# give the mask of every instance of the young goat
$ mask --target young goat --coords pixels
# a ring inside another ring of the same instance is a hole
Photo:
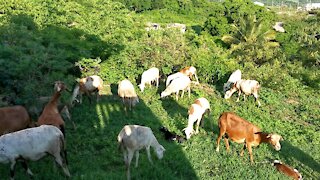
[[[274,160],[274,162],[272,164],[276,167],[278,171],[283,173],[288,176],[291,177],[296,180],[302,180],[302,176],[296,169],[292,168],[289,166],[285,164],[284,164],[278,160]]]
[[[18,106],[6,107],[0,108],[0,135],[16,131],[27,128],[27,127],[31,126],[31,120],[29,115],[27,111],[23,106],[17,105]]]
[[[70,177],[70,174],[66,164],[67,164],[67,160],[65,148],[65,144],[64,137],[61,131],[57,128],[53,126],[49,125],[43,125],[41,126],[27,129],[7,134],[0,136],[0,163],[11,163],[10,168],[11,179],[13,180],[15,167],[17,160],[22,160],[22,164],[24,168],[30,176],[34,176],[31,171],[27,165],[27,160],[36,161],[40,159],[48,154],[52,155],[57,163],[61,166],[65,174]]]
[[[161,98],[165,97],[175,92],[176,94],[176,100],[178,100],[179,91],[182,90],[181,98],[183,97],[185,89],[186,90],[188,90],[189,96],[188,96],[190,99],[190,92],[191,80],[186,76],[182,76],[180,77],[172,80],[172,81],[169,85],[161,94]]]
[[[39,126],[42,125],[46,124],[49,125],[53,125],[59,128],[65,136],[65,124],[59,112],[58,107],[58,102],[62,92],[63,91],[67,88],[63,82],[61,81],[56,81],[55,84],[55,92],[52,97],[51,99],[45,107],[42,113],[38,119],[37,123]]]
[[[227,137],[224,138],[226,146],[227,151],[229,151],[229,145],[228,138],[237,143],[245,143],[240,155],[243,156],[244,150],[247,148],[249,152],[250,156],[251,163],[253,163],[252,146],[257,146],[262,143],[270,143],[277,152],[281,149],[281,145],[279,141],[283,139],[280,135],[261,132],[260,128],[231,112],[225,112],[221,114],[218,124],[220,132],[216,142],[217,142],[217,146],[216,151],[219,152],[219,148],[220,140],[226,133]]]
[[[127,105],[129,108],[130,111],[138,102],[139,104],[139,99],[136,93],[133,85],[129,80],[125,79],[120,82],[118,86],[118,94],[120,98],[121,98],[124,105],[125,111],[127,114]]]
[[[155,67],[151,68],[146,71],[144,71],[141,77],[141,81],[140,85],[138,85],[141,91],[143,92],[145,87],[145,84],[150,85],[155,81],[156,82],[156,86],[158,89],[159,81],[159,69]]]
[[[159,128],[160,131],[164,133],[165,139],[169,141],[178,141],[176,142],[181,143],[185,141],[185,138],[169,131],[166,127],[163,126]]]
[[[238,96],[237,101],[238,103],[241,93],[242,92],[243,92],[244,100],[246,99],[245,97],[246,95],[250,95],[252,94],[255,98],[256,102],[258,102],[258,106],[260,107],[261,105],[260,101],[258,99],[258,92],[261,86],[260,85],[258,81],[254,80],[242,80],[244,79],[237,81],[230,90],[228,90],[225,94],[225,99],[229,99],[232,95],[234,92],[238,91]]]
[[[191,135],[195,133],[194,132],[193,126],[195,122],[197,122],[196,126],[196,130],[195,134],[198,134],[199,130],[199,128],[200,122],[205,111],[206,110],[199,105],[197,104],[192,104],[188,111],[189,116],[188,117],[188,125],[184,130],[186,135],[186,139],[190,139]]]
[[[163,159],[163,153],[165,152],[165,148],[161,145],[158,142],[151,129],[148,127],[136,125],[125,125],[118,135],[118,142],[120,147],[123,152],[125,164],[126,164],[127,174],[127,179],[130,179],[130,164],[133,157],[134,153],[136,153],[136,162],[135,167],[139,166],[138,165],[139,155],[139,150],[145,148],[147,152],[148,158],[151,164],[152,164],[152,162],[150,152],[150,146],[153,147],[156,154],[159,159]]]
[[[91,76],[89,76],[85,78],[80,79],[79,82],[74,89],[73,94],[71,99],[71,103],[73,106],[75,102],[79,102],[81,105],[82,101],[82,98],[83,94],[86,94],[89,98],[90,103],[91,101],[90,95],[93,93],[96,93],[97,99],[98,102],[100,99],[101,92],[100,92],[103,88],[103,81],[99,76],[95,75]],[[77,100],[77,96],[79,96],[79,100]]]
[[[238,68],[237,70],[232,73],[229,78],[226,84],[225,82],[223,88],[224,92],[225,92],[231,88],[231,86],[230,88],[231,84],[235,84],[237,81],[241,80],[242,73],[241,72]]]

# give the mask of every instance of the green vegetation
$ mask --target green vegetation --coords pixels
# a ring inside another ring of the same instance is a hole
[[[131,167],[132,179],[287,179],[268,163],[263,163],[268,159],[278,159],[299,170],[305,179],[316,179],[320,177],[320,70],[319,40],[314,37],[319,32],[319,13],[314,16],[309,16],[304,12],[297,12],[289,9],[278,13],[279,7],[268,11],[261,7],[252,5],[251,1],[229,0],[218,2],[202,0],[125,1],[91,0],[81,1],[27,0],[0,0],[0,94],[12,97],[15,104],[22,104],[27,107],[37,104],[36,97],[52,95],[53,81],[62,80],[72,88],[78,78],[94,74],[100,75],[106,83],[101,102],[90,104],[86,98],[83,104],[75,106],[71,112],[78,129],[73,130],[72,124],[66,120],[66,131],[70,171],[73,179],[125,179],[125,167],[122,154],[118,149],[116,136],[125,124],[139,124],[151,127],[160,143],[166,148],[164,159],[159,161],[153,153],[154,165],[149,165],[145,151],[140,152],[139,168]],[[224,141],[218,154],[215,150],[215,142],[218,132],[217,121],[220,114],[225,111],[232,111],[257,125],[266,132],[276,132],[284,137],[281,151],[277,152],[265,144],[252,150],[256,164],[250,165],[248,152],[242,157],[238,156],[242,145],[231,143],[231,152],[226,154]],[[153,66],[158,67],[162,72],[160,88],[147,88],[143,94],[135,87],[141,100],[134,111],[125,116],[122,105],[117,95],[117,83],[124,78],[130,79],[137,86],[142,72]],[[158,129],[162,125],[182,136],[182,129],[186,127],[188,106],[198,97],[206,97],[211,104],[212,111],[210,115],[204,117],[205,125],[199,133],[183,144],[165,141]],[[191,99],[185,97],[177,101],[172,97],[160,99],[160,92],[164,89],[165,79],[169,74],[189,65],[196,66],[201,85],[193,85]],[[223,97],[222,87],[231,73],[238,68],[242,70],[243,78],[258,80],[261,84],[260,99],[262,106],[258,109],[252,96],[237,103],[235,94],[228,102]],[[54,166],[49,157],[29,164],[35,175],[35,179],[64,179],[62,171]],[[187,31],[183,34],[177,30],[165,28],[167,24],[176,22],[187,24]],[[278,33],[272,30],[272,25],[277,21],[283,21],[286,33]],[[159,23],[163,29],[156,31],[145,31],[146,22]],[[0,179],[9,177],[9,165],[0,165]],[[26,179],[26,175],[20,163],[17,167],[16,179]],[[67,91],[63,96],[62,101],[67,102],[71,95]],[[128,6],[128,2],[136,4]]]

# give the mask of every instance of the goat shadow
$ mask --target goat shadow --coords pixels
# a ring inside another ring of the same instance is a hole
[[[160,119],[152,112],[148,106],[149,102],[144,102],[144,100],[140,98],[140,102],[132,109],[134,110],[128,112],[128,115],[124,115],[123,105],[120,98],[117,95],[117,84],[110,84],[107,94],[102,95],[101,101],[94,105],[94,108],[90,108],[91,105],[87,102],[85,102],[71,113],[75,114],[83,114],[90,115],[90,118],[82,118],[78,124],[80,131],[84,131],[88,132],[87,135],[81,134],[72,134],[77,137],[68,136],[75,141],[78,139],[82,139],[83,136],[88,136],[96,140],[87,142],[87,145],[81,144],[75,149],[80,149],[84,148],[93,150],[95,152],[104,151],[108,151],[108,153],[103,155],[106,159],[110,159],[109,161],[99,164],[100,160],[93,156],[89,158],[96,162],[106,175],[105,177],[124,179],[125,177],[125,166],[122,153],[118,151],[117,136],[121,129],[128,124],[133,124],[147,126],[151,128],[160,144],[162,144],[167,150],[162,160],[157,160],[153,152],[152,154],[153,165],[151,166],[147,159],[144,149],[140,151],[139,168],[135,169],[134,166],[134,158],[131,165],[131,175],[132,179],[160,179],[173,179],[182,177],[186,177],[186,179],[198,179],[189,161],[185,156],[179,144],[167,142],[159,129],[167,119]],[[176,168],[176,161],[185,166]],[[104,142],[103,146],[98,142]],[[171,163],[175,168],[170,167]]]
[[[292,158],[296,159],[298,161],[302,164],[306,166],[319,173],[320,173],[320,164],[308,154],[303,151],[302,150],[286,141],[283,141],[282,144],[282,148],[280,152],[280,156],[284,158],[285,162],[290,163],[291,160],[292,162]],[[308,174],[308,172],[303,170],[304,169],[299,169],[297,170],[304,172],[301,174]],[[314,177],[316,179],[320,177]],[[311,176],[311,174],[308,175]]]

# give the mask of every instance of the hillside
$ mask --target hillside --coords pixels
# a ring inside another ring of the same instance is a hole
[[[319,33],[319,14],[310,17],[303,13],[279,16],[276,12],[267,10],[254,6],[248,1],[241,2],[230,0],[224,2],[186,1],[183,9],[181,4],[175,5],[176,1],[171,1],[170,7],[134,12],[119,2],[104,0],[76,1],[54,1],[46,0],[26,1],[0,1],[0,95],[14,99],[11,103],[25,105],[27,108],[37,104],[37,98],[52,95],[54,81],[63,80],[70,88],[74,87],[78,78],[96,74],[102,77],[105,83],[101,101],[90,103],[85,96],[83,104],[78,104],[71,109],[72,118],[76,125],[74,130],[70,121],[66,121],[66,138],[70,171],[73,179],[126,179],[122,152],[118,150],[117,135],[125,124],[136,124],[149,126],[166,150],[163,160],[158,160],[152,150],[153,165],[149,164],[145,150],[141,150],[138,169],[131,164],[131,179],[289,179],[280,173],[267,161],[277,159],[299,170],[305,179],[318,179],[320,175],[320,107],[319,41],[314,35]],[[226,153],[224,140],[220,144],[220,152],[215,152],[217,135],[219,131],[217,123],[220,114],[227,111],[232,111],[258,126],[265,132],[274,132],[280,134],[285,139],[281,143],[282,149],[278,152],[266,143],[252,149],[255,163],[251,166],[247,150],[242,158],[239,154],[243,144],[230,143],[231,153]],[[158,128],[163,126],[180,135],[184,135],[182,129],[187,126],[188,108],[198,97],[207,97],[211,106],[211,113],[204,116],[204,126],[197,135],[182,144],[166,141]],[[200,84],[192,84],[190,99],[186,96],[176,101],[174,95],[161,99],[160,94],[165,88],[165,80],[168,75],[190,65],[196,66]],[[262,87],[259,93],[261,107],[258,108],[252,95],[236,103],[237,92],[228,100],[224,99],[223,85],[235,69],[241,69],[244,78],[258,80]],[[117,83],[126,77],[134,84],[141,102],[126,116],[121,101],[117,94]],[[51,156],[38,161],[28,163],[34,174],[34,179],[65,179],[62,170],[53,165]],[[143,93],[138,89],[142,72],[153,66],[158,67],[161,72],[160,88],[147,87]],[[166,25],[174,22],[187,24],[187,32],[183,33],[174,29],[165,29]],[[0,179],[7,179],[10,173],[8,164],[0,164]],[[276,33],[272,28],[273,22],[283,21],[286,33]],[[162,30],[145,31],[146,22],[160,23]],[[26,179],[26,173],[19,162],[16,167],[16,179]],[[66,92],[60,101],[68,103],[72,93]],[[37,120],[37,114],[32,114],[33,120]],[[226,41],[227,37],[233,37],[233,41]]]

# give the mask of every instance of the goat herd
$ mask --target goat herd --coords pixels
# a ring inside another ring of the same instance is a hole
[[[67,154],[65,148],[65,125],[58,107],[59,101],[62,91],[68,90],[65,84],[60,81],[56,81],[54,88],[54,93],[50,100],[46,105],[34,126],[26,109],[22,106],[0,107],[0,163],[11,163],[10,168],[10,176],[13,180],[15,166],[17,161],[22,162],[23,167],[31,177],[33,175],[27,164],[27,160],[37,161],[48,154],[53,156],[57,164],[61,166],[65,175],[69,177],[70,173],[67,166]],[[251,163],[253,163],[252,146],[257,146],[262,143],[268,143],[278,152],[281,148],[280,141],[283,138],[277,134],[262,132],[260,128],[231,112],[223,112],[219,118],[218,124],[220,129],[216,143],[217,143],[216,151],[219,151],[220,139],[226,134],[224,138],[228,152],[229,148],[228,138],[237,143],[245,143],[240,154],[242,156],[245,149],[249,152]],[[157,140],[150,127],[135,125],[125,125],[118,135],[118,140],[119,146],[123,152],[126,168],[127,178],[130,179],[130,164],[134,154],[136,155],[136,161],[135,166],[138,167],[139,150],[145,148],[150,162],[152,163],[150,152],[150,146],[154,149],[159,160],[164,156],[165,149]],[[199,133],[199,127],[203,115],[210,112],[210,102],[205,98],[202,97],[195,100],[188,110],[188,124],[184,130],[186,138],[177,135],[168,131],[165,127],[161,127],[160,131],[164,132],[166,139],[181,142],[190,139],[191,135]],[[166,81],[166,88],[161,94],[161,98],[171,95],[172,93],[176,93],[176,100],[178,100],[179,91],[182,91],[181,98],[183,97],[185,89],[187,90],[190,98],[190,92],[191,80],[194,75],[196,84],[199,83],[195,67],[191,66],[183,69],[179,72],[169,75]],[[254,80],[245,80],[241,79],[241,71],[237,70],[231,74],[227,83],[224,84],[225,99],[230,98],[234,92],[238,91],[238,97],[244,92],[244,96],[253,94],[259,107],[261,105],[258,99],[258,91],[260,87],[259,83]],[[103,86],[103,80],[98,76],[95,75],[80,79],[72,94],[72,105],[76,102],[82,103],[82,94],[90,95],[94,93],[97,95],[97,100],[99,100]],[[135,91],[134,86],[129,80],[125,79],[120,82],[118,86],[118,94],[122,101],[126,113],[139,103],[139,99]],[[139,88],[143,92],[146,85],[151,85],[154,81],[158,88],[159,82],[159,68],[151,68],[142,74]],[[278,170],[295,179],[302,179],[301,174],[296,170],[278,161],[274,161],[273,164]],[[194,131],[193,126],[196,121],[196,130]],[[67,109],[66,104],[63,109]]]

